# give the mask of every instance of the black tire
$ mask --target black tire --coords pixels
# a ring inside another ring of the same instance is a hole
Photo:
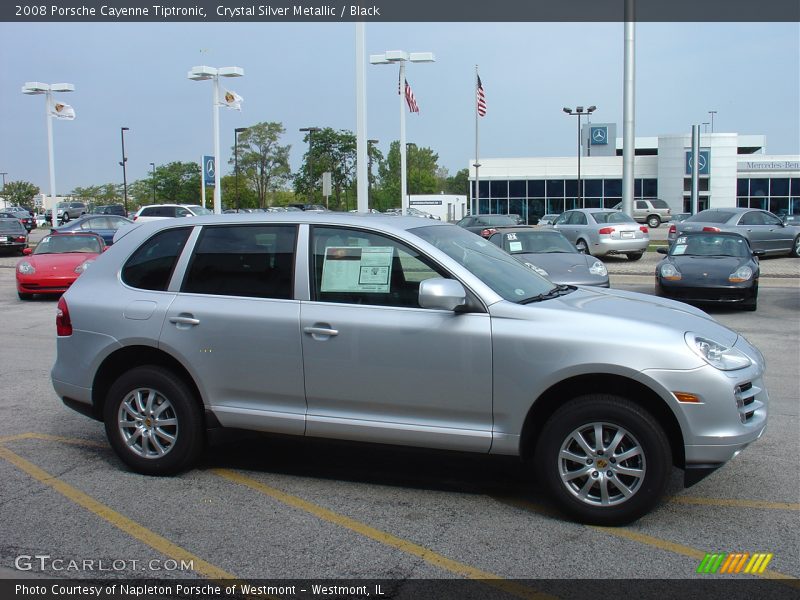
[[[535,462],[540,478],[546,485],[555,501],[569,515],[582,523],[602,525],[619,525],[632,522],[648,512],[661,498],[670,476],[672,463],[670,444],[663,429],[652,415],[638,405],[623,397],[607,394],[590,394],[573,399],[557,410],[546,423],[536,446]],[[604,451],[590,456],[576,444],[574,436],[578,431],[590,450],[594,444],[595,424],[601,424]],[[561,457],[562,447],[576,456],[587,455],[584,459],[574,461]],[[617,431],[625,434],[613,449],[607,446]],[[640,453],[616,462],[615,457],[638,449]],[[626,497],[617,482],[633,493]],[[585,472],[587,476],[569,476],[578,472]],[[607,491],[605,501],[601,491],[604,485]],[[608,450],[614,450],[612,456],[608,456]],[[578,497],[585,490],[585,498]],[[589,439],[582,435],[588,431]]]
[[[757,299],[758,289],[757,284],[753,291],[753,296],[744,303],[742,305],[742,309],[746,311],[757,311]]]
[[[587,255],[591,255],[587,242],[583,239],[579,239],[576,243],[576,247],[579,253]]]
[[[647,219],[648,226],[655,229],[659,227],[661,223],[661,218],[657,215],[650,215]]]
[[[20,300],[32,300],[33,298],[33,294],[27,293],[18,292],[18,296]]]
[[[797,258],[800,258],[800,235],[798,235],[795,239],[792,246],[792,250],[790,252],[790,256]]]
[[[627,258],[631,261],[636,261],[640,260],[643,256],[644,252],[639,252],[637,253],[628,253],[626,254]]]
[[[202,451],[205,439],[202,414],[198,400],[184,382],[169,370],[156,366],[149,365],[135,368],[122,375],[111,387],[106,397],[104,409],[104,418],[106,433],[111,446],[123,462],[136,472],[148,475],[171,475],[190,467]],[[132,411],[122,411],[123,404],[134,407]],[[151,398],[148,389],[156,392],[155,397]],[[162,419],[162,425],[158,426],[158,418]],[[123,416],[125,425],[119,424]],[[137,393],[140,400],[136,404]],[[167,407],[158,409],[166,403]]]

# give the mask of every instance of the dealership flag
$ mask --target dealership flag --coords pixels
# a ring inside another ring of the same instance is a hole
[[[486,100],[483,86],[480,78],[478,75],[477,80],[477,109],[478,115],[482,117],[486,115],[487,109]]]
[[[419,107],[417,103],[410,85],[406,79],[405,81],[405,98],[408,105],[409,111],[413,113],[419,113]]]
[[[67,104],[53,100],[50,105],[49,112],[50,115],[59,119],[74,120],[76,115],[73,107]]]
[[[223,92],[220,104],[226,107],[241,111],[241,103],[243,102],[243,98],[236,93],[232,91],[227,90],[223,90]]]

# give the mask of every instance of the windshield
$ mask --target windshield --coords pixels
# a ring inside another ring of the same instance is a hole
[[[186,206],[197,216],[213,214],[213,211],[204,207],[195,205]]]
[[[510,232],[501,234],[503,239],[503,248],[508,252],[512,254],[537,253],[577,253],[577,249],[560,233],[552,231],[524,231]]]
[[[516,221],[513,219],[505,215],[487,216],[481,215],[476,221],[476,225],[496,225],[503,226],[516,225]]]
[[[57,234],[47,236],[40,241],[33,253],[34,255],[45,254],[68,253],[93,253],[98,254],[102,251],[99,239],[95,236],[83,235],[73,235]]]
[[[410,231],[436,247],[471,272],[504,299],[512,302],[525,303],[557,290],[556,286],[546,278],[539,275],[496,246],[473,233],[456,226],[443,225],[415,228]]]
[[[734,213],[725,211],[713,210],[705,210],[707,211],[702,211],[685,219],[686,222],[698,222],[721,223],[719,224],[725,223],[731,219],[734,215]]]
[[[750,252],[746,240],[739,236],[718,235],[698,234],[700,235],[682,236],[678,237],[675,242],[670,248],[669,256],[724,256],[741,258],[749,256]]]
[[[590,213],[596,223],[637,223],[633,218],[626,214],[618,211],[605,211],[603,212],[598,212]]]

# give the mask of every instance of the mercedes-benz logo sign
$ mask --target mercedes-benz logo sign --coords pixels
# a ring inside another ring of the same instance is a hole
[[[706,157],[703,153],[699,154],[698,167],[698,171],[703,171],[706,167]],[[688,165],[690,169],[693,167],[693,156],[689,154]]]
[[[215,172],[215,168],[214,159],[209,159],[206,163],[206,171],[209,176],[214,176]]]
[[[606,133],[604,129],[598,128],[596,129],[595,129],[592,135],[593,140],[597,142],[601,142],[605,140],[606,136]]]

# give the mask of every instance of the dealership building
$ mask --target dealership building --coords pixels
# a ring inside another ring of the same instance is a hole
[[[578,157],[481,158],[478,174],[479,196],[475,194],[476,171],[473,163],[469,166],[471,184],[470,209],[473,213],[518,214],[527,222],[536,222],[538,217],[575,208],[613,207],[622,201],[622,138],[616,138],[616,123],[588,123],[581,128],[580,182],[583,192],[578,194]],[[800,214],[800,155],[770,155],[766,153],[766,136],[731,133],[701,133],[700,137],[698,209],[729,207],[757,207],[779,214]],[[691,134],[636,138],[634,164],[634,200],[659,198],[667,202],[673,213],[691,212],[691,191],[692,151]]]

